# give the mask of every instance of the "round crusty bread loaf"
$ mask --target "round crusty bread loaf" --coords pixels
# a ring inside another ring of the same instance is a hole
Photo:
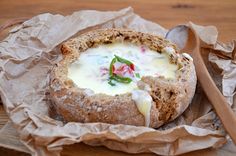
[[[95,94],[90,96],[86,93],[86,89],[80,88],[70,79],[67,77],[69,65],[79,58],[81,52],[85,52],[88,48],[95,47],[101,44],[109,44],[115,42],[128,42],[139,45],[144,45],[157,52],[161,53],[165,47],[173,47],[177,52],[175,45],[160,37],[149,34],[123,29],[101,29],[88,32],[77,37],[69,40],[62,44],[61,49],[63,59],[54,66],[51,72],[50,79],[50,95],[57,112],[68,122],[71,121],[86,123],[87,122],[101,122],[115,124],[124,124],[140,126],[145,126],[145,118],[138,110],[134,100],[132,100],[131,93],[127,93],[113,96],[104,94]],[[176,72],[176,80],[165,79],[163,76],[158,77],[146,76],[142,77],[138,84],[139,88],[143,88],[143,84],[148,84],[150,87],[149,93],[153,99],[150,115],[150,127],[156,128],[174,119],[182,113],[190,103],[194,95],[196,84],[196,74],[192,59],[185,55],[174,52],[170,54],[170,62],[176,64],[180,67]]]

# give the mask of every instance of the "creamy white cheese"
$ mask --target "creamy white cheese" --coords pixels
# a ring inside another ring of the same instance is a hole
[[[166,47],[162,49],[162,52],[166,52],[169,56],[170,55],[176,52],[175,51],[172,47]]]
[[[193,61],[193,59],[190,55],[186,53],[182,53],[182,55],[191,61]]]
[[[122,83],[118,83],[114,86],[108,85],[109,71],[109,66],[115,54],[130,61],[135,65],[135,71],[139,73],[140,77],[145,76],[155,76],[153,77],[164,76],[165,78],[174,79],[175,77],[175,72],[177,69],[177,65],[169,63],[169,59],[168,54],[164,53],[161,54],[143,46],[138,46],[133,44],[127,43],[115,43],[113,44],[103,45],[93,48],[91,48],[81,54],[77,61],[76,61],[69,66],[68,73],[68,77],[73,80],[76,85],[81,88],[87,88],[92,90],[96,93],[102,93],[110,95],[122,94],[125,93],[130,92],[133,90],[138,89],[137,86],[136,81],[132,81],[131,83],[127,84]]]
[[[150,124],[150,114],[152,103],[152,98],[147,91],[141,90],[133,90],[132,93],[132,98],[135,102],[138,109],[140,113],[144,116],[145,120],[145,126],[147,126],[147,128]]]

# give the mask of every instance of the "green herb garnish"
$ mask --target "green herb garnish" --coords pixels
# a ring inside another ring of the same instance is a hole
[[[108,84],[112,85],[110,86],[115,86],[116,84],[112,82],[112,79],[109,79]]]
[[[134,64],[130,61],[120,57],[116,55],[115,56],[112,60],[110,64],[109,71],[109,76],[110,76],[108,81],[108,85],[109,84],[112,86],[116,86],[114,85],[116,84],[111,81],[114,80],[121,83],[127,83],[127,84],[133,81],[132,80],[132,79],[128,77],[123,77],[118,75],[114,73],[115,69],[114,63],[115,64],[117,62],[123,63],[129,66],[131,70],[135,71],[134,70]],[[140,77],[139,73],[135,73],[135,76],[139,78],[140,78]]]
[[[115,54],[115,58],[116,58],[118,62],[126,64],[129,66],[132,64],[134,64],[128,60],[127,60],[116,55]]]
[[[135,76],[138,78],[140,78],[140,74],[139,73],[135,73]]]
[[[133,80],[131,78],[127,77],[123,77],[116,75],[114,75],[110,77],[110,79],[115,80],[118,82],[125,83],[129,83]]]

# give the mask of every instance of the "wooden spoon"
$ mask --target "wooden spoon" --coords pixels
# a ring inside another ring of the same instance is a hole
[[[221,93],[216,86],[209,73],[205,65],[202,57],[200,51],[200,41],[194,30],[184,25],[180,25],[178,26],[177,26],[172,29],[167,33],[166,38],[179,46],[181,52],[189,53],[192,57],[194,61],[195,66],[198,79],[203,89],[209,100],[213,106],[223,125],[225,129],[235,144],[236,144],[236,116],[227,102],[225,98]]]

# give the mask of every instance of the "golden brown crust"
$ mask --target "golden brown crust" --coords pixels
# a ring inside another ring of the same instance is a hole
[[[54,105],[58,113],[62,115],[66,121],[87,122],[102,122],[116,124],[126,124],[140,126],[145,125],[145,120],[143,115],[138,110],[135,103],[131,97],[131,93],[113,96],[101,94],[88,95],[87,90],[77,87],[73,82],[73,81],[67,78],[68,66],[79,57],[80,53],[85,51],[89,48],[94,47],[100,44],[107,44],[115,42],[129,42],[140,45],[145,45],[154,51],[161,52],[166,47],[172,47],[176,50],[175,45],[160,37],[124,29],[102,29],[98,30],[92,31],[70,40],[69,40],[62,45],[61,50],[64,58],[53,68],[50,77],[50,89],[51,97],[54,103]],[[184,56],[177,53],[171,53],[170,58],[171,62],[178,64],[179,68],[176,74],[176,80],[168,80],[162,77],[149,77],[151,76],[143,77],[138,83],[139,87],[142,88],[144,83],[145,84],[149,85],[151,89],[149,92],[153,99],[151,110],[150,127],[156,128],[174,119],[184,111],[191,101],[195,91],[196,81],[196,76],[193,62]]]

